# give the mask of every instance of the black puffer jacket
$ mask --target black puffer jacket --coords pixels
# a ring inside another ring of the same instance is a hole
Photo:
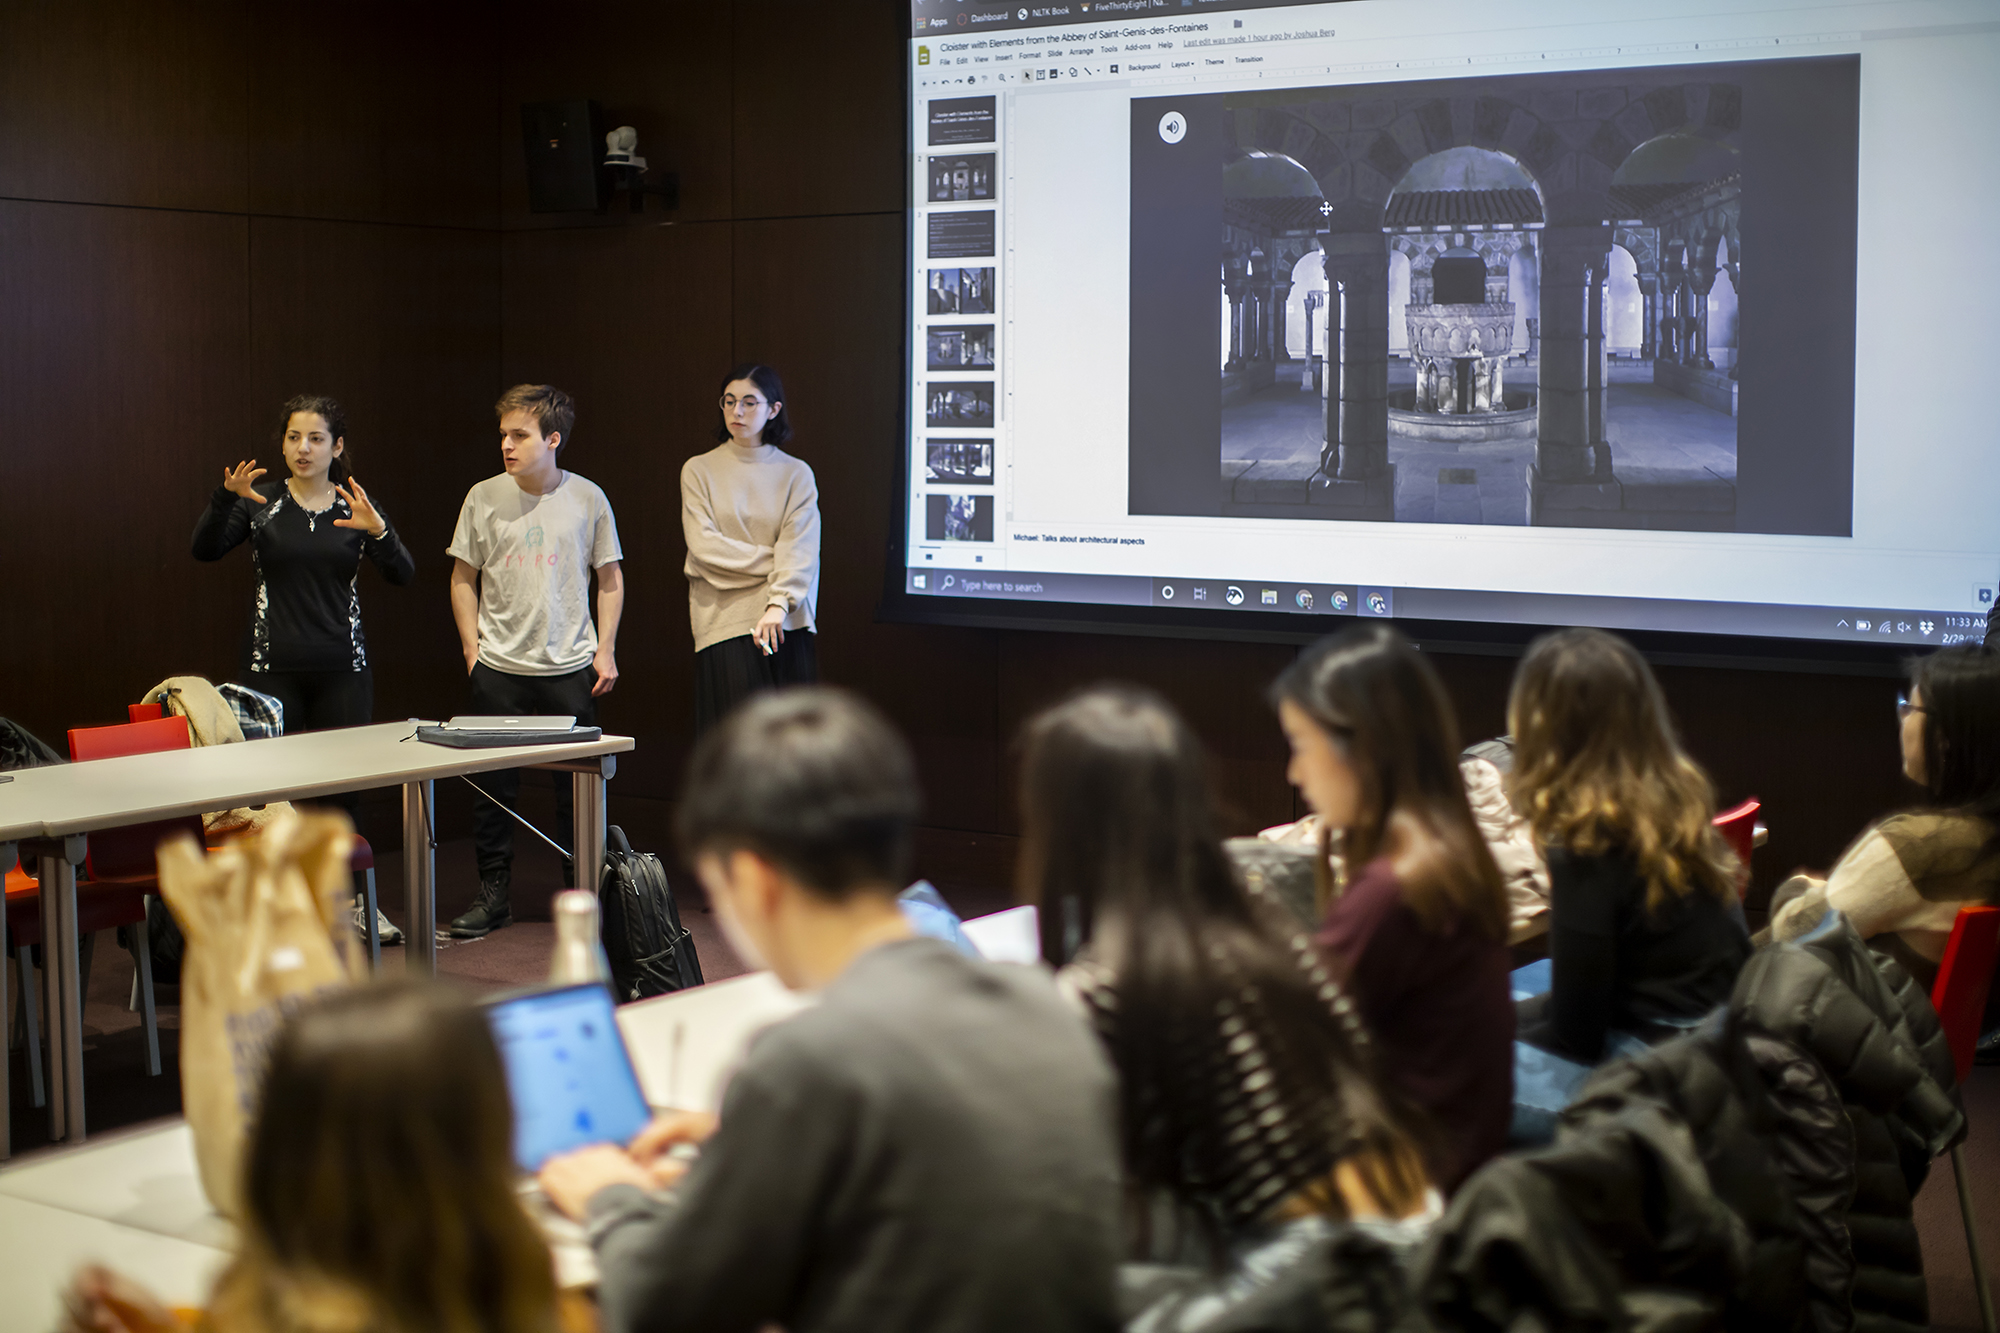
[[[1549,1329],[1554,1330],[1709,1327],[1723,1319],[1731,1298],[1754,1269],[1757,1242],[1741,1219],[1717,1197],[1693,1135],[1682,1121],[1663,1105],[1636,1097],[1564,1125],[1554,1146],[1492,1161],[1461,1186],[1415,1266],[1418,1298],[1439,1330]]]
[[[1927,1001],[1895,964],[1873,953],[1839,913],[1829,913],[1820,928],[1797,942],[1767,947],[1752,957],[1740,978],[1730,1007],[1747,1027],[1789,1043],[1811,1055],[1839,1091],[1853,1133],[1856,1186],[1845,1220],[1855,1262],[1851,1296],[1856,1333],[1912,1333],[1928,1325],[1928,1298],[1911,1204],[1932,1159],[1964,1134],[1964,1118],[1957,1102],[1950,1061]]]
[[[1772,1092],[1758,1054],[1745,1047],[1746,1034],[1720,1013],[1697,1032],[1603,1067],[1589,1079],[1563,1116],[1561,1134],[1573,1134],[1639,1106],[1662,1105],[1687,1127],[1705,1172],[1706,1186],[1744,1229],[1748,1243],[1747,1261],[1728,1288],[1718,1290],[1726,1326],[1772,1333],[1804,1326],[1808,1301],[1809,1235],[1794,1201],[1798,1183],[1789,1169],[1791,1141],[1801,1132]],[[1815,1124],[1845,1123],[1836,1091],[1809,1060],[1789,1047],[1760,1053],[1789,1063],[1787,1092],[1812,1104]],[[1842,1300],[1852,1263],[1830,1275],[1819,1275],[1832,1301]],[[1851,1167],[1834,1167],[1851,1185]]]

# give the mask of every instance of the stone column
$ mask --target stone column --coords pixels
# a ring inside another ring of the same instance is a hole
[[[1602,223],[1546,227],[1541,236],[1538,429],[1536,468],[1544,482],[1582,482],[1598,480],[1598,458],[1592,426],[1602,429],[1601,370],[1593,375],[1593,355],[1601,346],[1601,303],[1594,317],[1589,305],[1599,289],[1593,275],[1605,269],[1611,238]],[[1592,399],[1595,379],[1597,402],[1594,414]],[[1599,341],[1592,344],[1593,328]]]
[[[1638,280],[1642,294],[1642,342],[1640,350],[1641,359],[1650,360],[1655,357],[1658,344],[1656,330],[1659,317],[1657,306],[1657,277],[1650,274],[1639,274]]]
[[[1713,369],[1713,363],[1708,354],[1709,297],[1712,290],[1714,279],[1712,273],[1697,289],[1694,296],[1694,324],[1692,336],[1690,340],[1691,364],[1699,368]]]
[[[1329,283],[1338,282],[1343,290],[1340,307],[1341,331],[1338,346],[1340,369],[1337,432],[1329,420],[1329,442],[1338,441],[1338,478],[1363,481],[1388,474],[1387,394],[1389,257],[1386,239],[1380,231],[1333,234],[1323,237]]]
[[[1593,446],[1606,441],[1605,420],[1605,391],[1608,380],[1608,355],[1605,309],[1608,255],[1606,261],[1595,266],[1591,272],[1587,302],[1587,385],[1588,437]]]
[[[1287,333],[1288,301],[1292,284],[1288,281],[1275,281],[1272,287],[1275,334],[1274,339],[1274,361],[1280,363],[1290,362]]]
[[[1240,280],[1232,280],[1227,287],[1227,295],[1231,306],[1229,355],[1226,368],[1233,370],[1241,366],[1244,359],[1245,292]]]

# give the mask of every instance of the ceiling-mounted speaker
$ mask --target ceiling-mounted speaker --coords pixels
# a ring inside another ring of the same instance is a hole
[[[574,99],[521,105],[530,207],[532,213],[605,211],[612,183],[599,162],[604,141],[601,109],[594,100]]]

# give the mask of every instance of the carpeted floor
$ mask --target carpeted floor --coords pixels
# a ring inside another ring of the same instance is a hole
[[[160,1012],[162,1075],[153,1079],[145,1074],[145,1046],[138,1015],[126,1009],[134,970],[131,959],[105,936],[95,953],[84,1017],[88,1123],[93,1133],[181,1114],[176,1008],[164,994]],[[553,940],[547,904],[560,882],[555,855],[523,850],[516,861],[515,924],[481,940],[440,945],[440,975],[482,989],[528,984],[544,977]],[[1978,1329],[1978,1315],[1951,1164],[1937,1161],[1915,1207],[1931,1294],[1933,1326],[1941,1330]],[[1016,839],[924,829],[917,842],[915,872],[937,885],[961,916],[974,917],[1009,906]],[[2000,1066],[1976,1069],[1963,1092],[1973,1131],[1966,1147],[1988,1272],[2000,1278]],[[685,922],[694,936],[706,979],[719,980],[743,972],[691,878],[671,869]],[[24,1049],[9,1051],[12,1140],[16,1158],[48,1148],[46,1112],[32,1108]],[[438,852],[438,916],[444,922],[469,906],[476,886],[469,841],[445,843]],[[383,908],[401,924],[399,861],[383,854],[377,875]],[[401,969],[402,949],[384,950],[384,971]],[[10,963],[7,978],[10,1014],[16,997]]]

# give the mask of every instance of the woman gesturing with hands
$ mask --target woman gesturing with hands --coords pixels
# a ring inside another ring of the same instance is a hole
[[[408,585],[414,576],[413,558],[366,490],[352,477],[343,408],[329,396],[301,395],[284,404],[281,443],[287,471],[281,483],[270,478],[267,469],[248,459],[228,468],[193,534],[192,549],[197,560],[214,561],[248,541],[256,582],[245,681],[282,702],[287,733],[367,724],[372,714],[372,683],[360,613],[357,573],[365,556],[391,585]],[[387,926],[383,942],[401,939]],[[353,799],[340,802],[352,812]]]

